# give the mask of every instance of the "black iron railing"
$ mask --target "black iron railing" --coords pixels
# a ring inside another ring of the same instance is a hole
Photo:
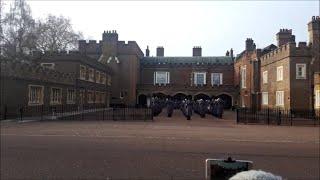
[[[153,120],[152,111],[150,108],[137,108],[133,107],[113,108],[108,107],[104,104],[80,105],[74,105],[53,105],[49,106],[41,105],[36,106],[12,107],[4,106],[2,110],[0,115],[2,120],[10,119],[19,120],[51,120],[55,119],[62,120],[124,120]]]
[[[237,111],[237,123],[252,124],[266,124],[271,125],[269,124],[280,125],[313,125],[315,126],[320,124],[320,111],[319,109],[315,110],[316,109],[310,110],[306,110],[284,109],[263,109],[259,110],[247,108],[238,108]]]

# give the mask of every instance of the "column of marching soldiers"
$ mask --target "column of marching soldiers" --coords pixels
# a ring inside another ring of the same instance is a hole
[[[208,100],[199,99],[197,100],[183,99],[185,100],[174,100],[170,98],[165,99],[161,99],[157,97],[153,97],[151,100],[151,107],[153,115],[153,116],[157,116],[162,112],[165,107],[167,111],[167,117],[172,117],[175,108],[176,109],[180,109],[185,117],[188,119],[186,120],[191,120],[191,119],[193,112],[199,114],[201,118],[205,118],[206,114],[210,114],[216,117],[221,118],[222,118],[224,106],[224,101],[220,98]]]

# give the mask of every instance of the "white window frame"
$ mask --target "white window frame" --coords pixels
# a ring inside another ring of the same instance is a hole
[[[96,83],[100,83],[101,79],[100,80],[101,76],[101,72],[96,70],[95,75],[95,77]]]
[[[58,104],[62,104],[62,88],[56,87],[51,87],[50,100],[50,104],[54,105]],[[54,92],[53,94],[53,89],[56,89],[60,91],[60,95],[56,97],[55,96]]]
[[[247,73],[246,69],[246,65],[242,66],[241,67],[241,74],[240,72],[241,80],[241,88],[244,89],[246,88],[246,71]]]
[[[88,70],[88,78],[89,76],[88,80],[92,82],[96,82],[94,81],[95,71],[94,69],[89,67]],[[92,73],[91,74],[91,72],[92,72]]]
[[[28,88],[28,104],[29,106],[36,105],[43,105],[44,91],[44,86],[38,85],[29,85]],[[39,96],[41,97],[34,98],[32,97],[38,96],[37,93],[38,92],[33,92],[32,93],[31,88],[42,88],[40,89],[40,93]]]
[[[283,107],[284,105],[284,99],[285,99],[284,95],[284,91],[276,91],[276,106],[280,106]]]
[[[104,73],[100,73],[100,83],[102,84],[106,84],[106,74]]]
[[[193,77],[194,81],[194,85],[197,86],[206,85],[206,72],[194,72],[194,77],[193,75],[194,79]],[[203,81],[203,83],[202,84],[197,82],[197,76],[199,75],[203,75],[204,76]]]
[[[79,71],[80,75],[80,79],[82,80],[86,80],[86,73],[87,69],[86,66],[82,65],[80,65],[80,71],[79,69],[80,73]]]
[[[306,64],[304,63],[297,63],[296,66],[296,79],[306,79]],[[302,75],[300,77],[299,73],[299,67],[302,67],[302,73],[301,71]]]
[[[85,102],[85,90],[84,89],[80,89],[79,92],[79,104],[84,104]]]
[[[87,90],[87,103],[91,104],[94,103],[94,91],[90,90]],[[91,98],[89,98],[89,94],[91,94]]]
[[[45,68],[51,69],[55,69],[55,63],[40,63],[41,66]],[[48,67],[48,65],[49,65],[49,66]]]
[[[108,77],[107,81],[107,85],[110,86],[111,86],[112,82],[112,76],[110,75],[106,75],[107,79]]]
[[[218,86],[223,84],[223,73],[211,73],[211,84],[212,86],[217,85],[218,85]],[[213,80],[215,79],[213,79],[214,75],[218,75],[219,77],[219,84],[214,84]]]
[[[320,90],[315,90],[315,108],[319,109],[318,108],[320,109]]]
[[[166,71],[155,71],[154,74],[154,84],[159,84],[159,85],[163,84],[165,85],[170,83],[170,72]],[[158,80],[158,76],[159,78],[160,74],[163,75],[167,76],[165,78],[165,82],[161,82],[161,84]]]
[[[283,66],[278,66],[277,69],[277,74],[276,72],[277,76],[277,81],[283,81]]]
[[[262,105],[268,105],[268,100],[269,96],[268,98],[268,92],[262,92]]]
[[[263,84],[267,84],[268,82],[268,71],[264,71],[262,76],[263,82]]]
[[[75,104],[76,91],[73,89],[67,89],[67,104]],[[71,94],[69,93],[72,92]]]

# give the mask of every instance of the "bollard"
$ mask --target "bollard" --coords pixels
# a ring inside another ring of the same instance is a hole
[[[270,115],[269,117],[270,113],[269,115],[270,111],[268,107],[267,109],[267,123],[269,126],[270,122]]]
[[[281,125],[281,110],[279,110],[278,115],[278,121],[277,125]]]
[[[43,105],[41,105],[41,122],[43,119]]]
[[[236,109],[236,121],[238,125],[239,122],[239,109]]]
[[[23,113],[23,108],[21,106],[19,110],[20,112],[20,121],[22,121]]]
[[[5,105],[4,110],[4,119],[7,119],[7,105]]]
[[[291,123],[290,121],[291,127],[293,124],[293,117],[292,113],[293,113],[292,109],[290,109],[290,119]]]

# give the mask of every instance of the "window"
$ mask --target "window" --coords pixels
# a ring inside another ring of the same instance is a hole
[[[86,80],[86,67],[82,65],[80,65],[80,79],[82,80]]]
[[[100,76],[100,83],[105,84],[106,84],[106,77],[105,73],[101,73]]]
[[[195,72],[194,75],[194,84],[197,85],[205,85],[206,83],[206,73],[204,72]]]
[[[276,106],[284,106],[284,91],[276,91]]]
[[[75,102],[75,90],[69,89],[67,91],[67,104],[74,104]]]
[[[306,79],[306,64],[296,64],[296,79]]]
[[[100,95],[101,100],[100,101],[101,103],[105,103],[106,94],[103,92],[101,92]]]
[[[320,90],[316,90],[315,93],[315,106],[316,108],[320,108]]]
[[[44,96],[43,92],[44,88],[43,86],[33,85],[29,85],[29,98],[28,105],[42,105],[43,103],[43,94]]]
[[[95,78],[96,82],[96,83],[100,83],[100,72],[98,71],[96,71],[96,77],[95,75],[96,80]]]
[[[94,94],[93,91],[89,90],[87,92],[87,99],[88,103],[93,103],[94,102],[93,97]]]
[[[223,81],[223,74],[221,73],[211,73],[211,82],[212,86],[215,85],[222,85]]]
[[[157,71],[156,73],[155,71],[154,78],[154,84],[169,84],[170,78],[170,74],[169,72],[161,71]]]
[[[279,66],[278,68],[277,66],[277,81],[282,81],[283,79],[283,66]]]
[[[96,91],[95,94],[95,103],[100,103],[101,99],[100,98],[100,92]]]
[[[40,65],[43,67],[50,69],[54,69],[55,65],[54,63],[41,63]]]
[[[89,81],[95,82],[94,81],[94,69],[90,68],[89,69]]]
[[[107,85],[111,86],[111,81],[112,83],[111,79],[112,80],[110,75],[106,76],[108,77]]]
[[[246,88],[246,65],[245,65],[241,67],[240,75],[241,77],[241,88]]]
[[[53,104],[61,104],[62,94],[62,89],[60,88],[51,88],[51,99],[50,103]]]
[[[268,82],[268,71],[264,71],[263,74],[262,78],[263,76],[263,84],[267,84]]]
[[[85,96],[85,89],[84,91],[83,89],[79,91],[79,102],[80,104],[84,104]]]
[[[268,92],[262,92],[262,105],[268,105]]]

